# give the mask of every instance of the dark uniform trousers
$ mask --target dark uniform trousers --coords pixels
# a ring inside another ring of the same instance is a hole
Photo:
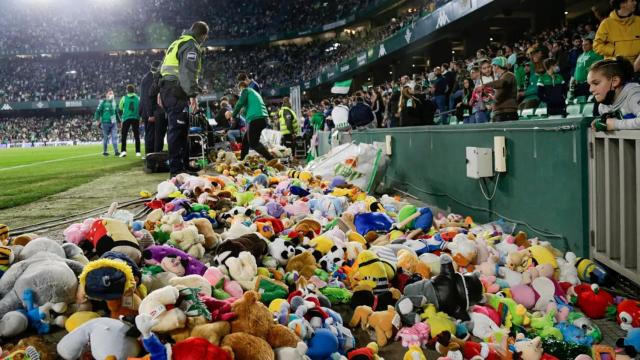
[[[177,81],[173,81],[161,80],[160,94],[168,123],[167,134],[170,174],[177,174],[186,170],[189,155],[188,148],[188,136],[189,120],[188,99],[186,94],[182,89]]]
[[[164,138],[167,133],[167,119],[164,112],[164,109],[158,109],[155,114],[155,122],[149,122],[148,118],[144,119],[145,129],[145,153],[147,154],[155,152],[162,152],[164,148]]]

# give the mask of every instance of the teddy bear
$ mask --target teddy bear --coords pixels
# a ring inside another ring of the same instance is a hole
[[[38,334],[48,334],[51,330],[51,325],[55,325],[63,327],[67,317],[63,315],[67,309],[67,303],[59,303],[55,304],[49,303],[38,306],[35,301],[32,289],[27,289],[22,293],[22,298],[24,302],[24,309],[20,309],[16,311],[11,311],[4,315],[0,320],[0,337],[12,337],[20,334],[30,328],[35,329]]]
[[[281,237],[279,237],[268,243],[268,257],[263,258],[263,265],[269,268],[285,267],[290,259],[295,255],[295,249],[293,243]]]
[[[191,337],[199,337],[205,339],[218,347],[221,343],[223,338],[230,333],[230,325],[228,321],[224,321],[208,322],[204,317],[201,316],[197,317],[188,317],[185,327],[173,330],[169,333],[171,337],[175,342],[179,342]]]
[[[297,255],[296,255],[290,259],[286,266],[286,272],[291,272],[295,271],[303,277],[310,279],[314,275],[317,268],[316,260],[310,251],[305,251]]]
[[[227,258],[225,263],[220,267],[227,269],[230,277],[234,280],[239,283],[244,290],[252,289],[254,285],[254,280],[257,274],[258,269],[255,257],[249,251],[243,251],[236,257],[231,257]]]
[[[424,278],[430,278],[431,271],[428,265],[420,260],[415,252],[411,250],[407,249],[400,249],[397,254],[398,261],[396,266],[401,269],[410,274],[418,274]]]
[[[221,236],[214,231],[212,223],[208,220],[203,218],[197,218],[189,221],[196,226],[198,233],[204,236],[204,244],[205,249],[209,250],[215,247],[221,240]]]
[[[198,259],[202,259],[204,255],[205,251],[204,245],[205,241],[204,236],[199,234],[195,226],[188,226],[180,230],[176,230],[170,233],[170,239],[168,244],[176,247],[184,251],[188,254]]]
[[[213,257],[212,265],[217,266],[224,265],[227,259],[235,257],[238,257],[241,252],[249,252],[254,257],[257,262],[261,261],[262,257],[268,253],[268,245],[266,240],[256,233],[251,233],[237,237],[239,238],[228,239],[220,243],[209,252]]]
[[[459,272],[469,272],[474,270],[474,266],[478,250],[477,249],[476,241],[471,239],[465,234],[459,234],[454,237],[452,241],[447,244],[447,248],[451,251],[451,255]]]
[[[141,350],[136,338],[128,336],[128,332],[131,330],[132,326],[127,324],[120,320],[108,318],[97,318],[88,321],[63,337],[57,344],[57,351],[60,357],[66,360],[75,360],[83,357],[83,353],[89,344],[92,357],[98,359],[106,359],[110,357],[119,360],[137,356]]]
[[[60,250],[63,254],[58,253],[29,251],[29,256],[24,258],[25,254],[18,251],[19,256],[24,259],[13,264],[9,268],[0,279],[0,318],[9,312],[20,309],[23,303],[22,297],[26,289],[31,289],[38,304],[56,304],[60,303],[71,304],[75,303],[78,281],[78,277],[83,269],[83,265],[76,261],[64,258],[64,250]]]
[[[230,348],[220,347],[210,341],[205,337],[189,337],[179,341],[172,345],[168,344],[163,344],[157,336],[151,330],[159,321],[148,314],[140,314],[135,319],[136,327],[140,332],[143,346],[149,354],[145,359],[191,359],[214,360],[232,360],[232,352]],[[218,329],[210,329],[213,333]],[[134,360],[133,358],[128,358]]]
[[[178,302],[180,294],[177,288],[171,285],[158,289],[149,294],[142,300],[138,309],[139,314],[146,314],[158,319],[158,322],[151,330],[155,332],[169,332],[173,330],[183,328],[186,323],[186,314],[182,309],[173,306]]]
[[[522,273],[534,263],[533,266],[547,263],[551,265],[555,271],[558,267],[555,255],[557,252],[551,245],[546,244],[544,245],[533,245],[525,249],[516,252],[512,252],[507,255],[505,260],[505,264],[508,268]]]
[[[273,316],[266,306],[259,301],[259,295],[254,291],[248,291],[244,293],[242,298],[232,304],[232,311],[237,314],[237,318],[231,321],[231,334],[226,336],[222,342],[222,346],[228,346],[232,348],[236,359],[240,360],[247,359],[274,359],[275,355],[273,349],[284,347],[296,347],[300,340],[293,331],[282,325],[273,323]]]

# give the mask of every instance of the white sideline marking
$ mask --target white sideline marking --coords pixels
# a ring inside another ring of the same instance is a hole
[[[91,156],[95,156],[98,154],[83,154],[85,155],[80,155],[63,158],[44,161],[27,164],[3,168],[0,168],[0,172],[10,170],[21,168],[38,165],[68,160],[71,159],[87,157]]]

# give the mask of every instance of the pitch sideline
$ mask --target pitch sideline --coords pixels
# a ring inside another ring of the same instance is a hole
[[[0,168],[0,172],[5,171],[11,170],[38,165],[62,161],[79,158],[87,157],[91,156],[95,156],[98,154],[92,153],[91,154],[87,154],[79,155],[63,158],[56,159],[37,162],[27,164],[12,166],[13,167]]]

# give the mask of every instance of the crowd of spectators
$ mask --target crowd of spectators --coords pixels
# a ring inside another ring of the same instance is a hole
[[[304,0],[292,1],[264,0],[259,1],[199,0],[142,0],[86,1],[63,0],[50,2],[36,2],[32,0],[5,0],[0,13],[0,49],[35,51],[41,53],[67,51],[108,50],[116,48],[123,49],[144,45],[166,44],[194,21],[202,20],[211,25],[210,39],[233,39],[263,37],[291,31],[304,31],[322,26],[361,12],[370,7],[385,3],[378,0]]]
[[[0,118],[0,144],[14,143],[45,142],[68,141],[85,142],[90,142],[99,141],[102,137],[101,132],[92,120],[92,116],[88,115],[60,115],[62,116],[30,117],[18,117]]]
[[[257,81],[266,88],[275,88],[315,78],[322,68],[346,59],[403,29],[420,16],[444,4],[450,0],[424,0],[417,3],[422,6],[373,28],[356,32],[343,32],[335,39],[314,41],[304,45],[261,46],[207,51],[203,68],[203,88],[209,93],[222,92],[235,85],[234,77],[240,70],[254,74]],[[0,77],[5,85],[0,91],[0,101],[8,102],[92,99],[98,97],[110,88],[121,94],[128,83],[137,84],[152,61],[162,58],[162,54],[148,50],[128,55],[112,55],[96,53],[55,55],[47,57],[0,59]],[[362,0],[366,5],[374,0]],[[176,5],[171,2],[170,7]]]

